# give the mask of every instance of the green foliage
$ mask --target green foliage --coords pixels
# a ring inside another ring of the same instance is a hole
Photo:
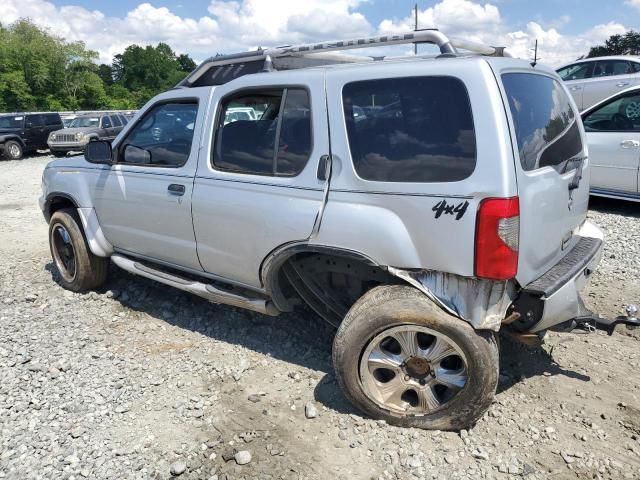
[[[622,35],[613,35],[602,45],[592,47],[589,52],[588,57],[596,57],[612,55],[640,55],[640,32],[638,32],[631,30]]]
[[[0,25],[0,111],[112,109],[137,109],[155,95],[172,87],[197,65],[188,55],[182,54],[177,56],[167,44],[160,43],[156,46],[141,47],[137,45],[128,46],[123,53],[114,57],[113,65],[97,64],[98,53],[87,49],[83,42],[68,42],[37,26],[28,20],[22,19],[6,27]]]

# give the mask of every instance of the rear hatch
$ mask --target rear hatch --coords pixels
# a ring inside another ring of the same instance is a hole
[[[524,286],[537,279],[562,259],[580,239],[576,233],[586,218],[589,196],[589,180],[584,131],[576,106],[559,78],[549,70],[536,68],[526,71],[502,71],[497,75],[501,83],[512,136],[520,209],[520,231],[517,281]]]

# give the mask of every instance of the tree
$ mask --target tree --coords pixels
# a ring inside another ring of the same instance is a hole
[[[194,70],[197,66],[195,62],[192,58],[185,54],[180,54],[176,59],[178,66],[179,70],[183,72],[189,73]]]
[[[597,57],[611,55],[640,55],[640,32],[638,32],[631,30],[622,35],[613,35],[602,45],[592,47],[589,52],[588,57]]]
[[[83,42],[68,42],[35,25],[30,20],[22,19],[6,27],[0,23],[0,111],[90,109],[130,109],[139,108],[153,96],[174,86],[189,72],[195,68],[195,62],[186,54],[176,55],[169,45],[163,43],[153,46],[130,45],[123,53],[115,56],[112,65],[97,63],[98,53],[87,49]]]
[[[106,86],[111,86],[114,82],[113,71],[111,65],[104,64],[100,64],[97,71],[98,75],[102,80]]]

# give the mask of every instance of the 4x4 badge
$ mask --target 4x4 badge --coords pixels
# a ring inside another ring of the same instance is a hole
[[[442,214],[455,215],[455,220],[459,220],[463,217],[466,212],[469,205],[468,201],[461,202],[456,205],[448,204],[446,200],[443,199],[435,205],[431,210],[435,212],[435,218],[438,219]]]

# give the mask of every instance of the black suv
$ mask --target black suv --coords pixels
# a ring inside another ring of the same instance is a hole
[[[4,154],[7,158],[15,160],[21,159],[24,154],[35,150],[48,148],[47,141],[50,133],[64,127],[59,113],[14,113],[12,114],[0,114],[0,154]]]

